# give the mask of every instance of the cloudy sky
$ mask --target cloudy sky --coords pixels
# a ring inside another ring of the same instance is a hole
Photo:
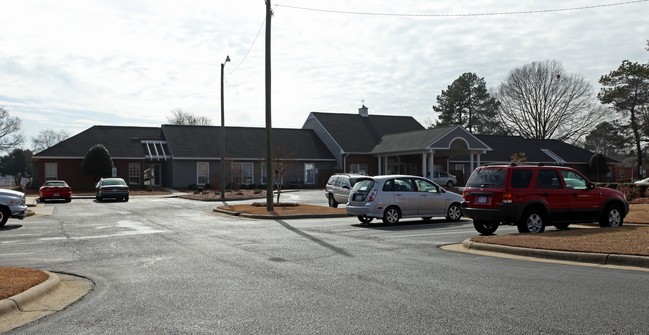
[[[568,73],[579,73],[599,90],[598,77],[617,68],[624,59],[647,63],[649,54],[645,49],[649,38],[649,0],[629,2],[622,0],[487,0],[315,1],[277,0],[273,2],[272,35],[272,107],[274,127],[300,128],[311,111],[345,113],[356,113],[364,100],[371,114],[411,115],[424,124],[437,118],[432,109],[437,95],[463,73],[472,72],[485,79],[488,87],[496,87],[512,69],[531,62],[552,59],[560,61]],[[220,66],[228,54],[232,61],[225,65],[225,96],[226,126],[265,126],[264,73],[264,43],[265,0],[188,0],[184,1],[68,0],[54,1],[24,0],[4,2],[0,24],[0,105],[23,120],[23,132],[28,139],[44,129],[64,129],[73,135],[94,125],[160,126],[175,108],[212,119],[214,125],[220,125]],[[564,10],[590,6],[596,8]]]

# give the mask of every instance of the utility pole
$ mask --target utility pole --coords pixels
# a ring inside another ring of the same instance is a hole
[[[271,16],[272,18],[271,4],[270,0],[266,0],[266,15],[265,56],[265,83],[266,117],[266,168],[267,180],[266,191],[267,189],[266,200],[267,203],[266,208],[268,212],[269,212],[274,210],[273,199],[273,174],[271,134],[272,129],[271,114]]]

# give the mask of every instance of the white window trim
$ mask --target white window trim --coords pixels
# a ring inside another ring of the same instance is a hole
[[[129,163],[128,170],[129,175],[128,179],[128,183],[131,184],[135,184],[139,185],[140,183],[140,168],[141,168],[139,163]],[[131,172],[132,172],[131,167],[133,166],[137,166],[137,175],[132,175]],[[137,182],[131,182],[131,178],[134,178],[137,177]]]
[[[316,173],[317,171],[316,164],[312,162],[308,163],[304,163],[304,184],[307,185],[315,185],[316,183]],[[307,173],[307,165],[312,165],[313,167],[313,182],[308,182]]]
[[[209,162],[197,162],[196,165],[196,185],[205,185],[209,183]],[[200,183],[199,180],[200,176],[201,178],[200,171],[200,166],[203,166],[201,165],[205,165],[207,166],[205,178],[206,182],[204,183]]]
[[[45,169],[44,173],[45,181],[52,180],[58,180],[58,163],[56,162],[45,162],[44,169]],[[48,175],[48,166],[54,166],[54,176]]]

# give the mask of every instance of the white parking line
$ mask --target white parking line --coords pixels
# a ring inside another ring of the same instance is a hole
[[[35,252],[26,252],[24,253],[20,253],[4,254],[0,254],[0,257],[5,258],[15,256],[19,256],[26,255],[35,254]]]
[[[415,237],[426,236],[445,235],[462,234],[466,234],[469,232],[465,230],[463,231],[442,232],[428,233],[418,234],[402,235],[398,235],[386,236],[386,238],[394,238]]]

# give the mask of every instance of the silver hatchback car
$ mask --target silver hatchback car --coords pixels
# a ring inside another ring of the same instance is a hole
[[[460,205],[463,199],[461,195],[447,191],[432,181],[423,177],[407,175],[387,175],[382,176],[358,178],[355,185],[350,193],[346,210],[348,215],[357,216],[360,222],[366,224],[371,222],[375,218],[381,218],[385,224],[395,224],[402,218],[420,217],[425,220],[429,220],[433,217],[443,216],[450,221],[458,221],[461,217],[461,209]]]

